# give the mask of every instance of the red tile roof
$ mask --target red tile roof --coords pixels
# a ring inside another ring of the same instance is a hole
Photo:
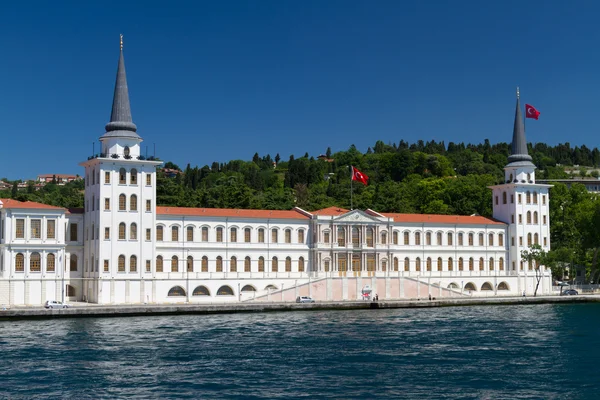
[[[266,219],[266,218],[279,219],[300,219],[305,220],[310,218],[295,210],[263,210],[241,209],[202,208],[156,206],[156,215],[198,216],[217,217],[259,218]]]
[[[346,213],[350,211],[351,210],[349,210],[334,206],[333,206],[331,207],[330,207],[315,211],[314,211],[310,213],[314,215],[329,216],[338,216]]]
[[[393,218],[394,222],[421,223],[457,224],[492,225],[506,225],[503,222],[481,216],[471,216],[449,215],[425,214],[412,214],[390,213],[379,213],[382,215],[389,218]]]
[[[0,199],[3,204],[3,208],[12,209],[45,209],[62,210],[66,210],[63,208],[49,205],[30,201],[22,202],[17,200],[11,199]]]

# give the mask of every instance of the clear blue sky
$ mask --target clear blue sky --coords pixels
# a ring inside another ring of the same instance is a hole
[[[21,1],[0,3],[0,122],[2,161],[0,177],[30,179],[42,173],[82,173],[77,163],[86,159],[109,119],[118,57],[120,32],[125,36],[125,56],[133,118],[151,153],[155,143],[157,156],[185,167],[239,159],[250,160],[254,153],[288,156],[323,154],[329,145],[334,151],[347,149],[353,143],[363,152],[377,140],[388,142],[427,140],[481,143],[487,137],[493,143],[511,140],[516,86],[520,85],[522,102],[534,104],[542,113],[539,121],[527,120],[527,141],[597,146],[600,121],[597,116],[600,105],[599,3],[591,1],[347,1],[280,1],[147,2],[105,1]]]

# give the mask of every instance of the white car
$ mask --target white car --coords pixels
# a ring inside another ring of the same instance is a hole
[[[296,300],[296,303],[315,303],[315,300],[312,298],[308,296],[298,296]]]
[[[69,308],[70,306],[59,301],[51,300],[49,300],[45,302],[44,307],[48,309],[58,309]]]

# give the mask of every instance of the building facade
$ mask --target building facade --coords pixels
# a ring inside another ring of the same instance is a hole
[[[84,168],[85,196],[83,209],[66,209],[35,203],[4,199],[0,205],[0,305],[37,305],[51,299],[109,304],[259,301],[293,301],[298,295],[310,295],[319,300],[357,300],[376,294],[381,299],[393,299],[427,297],[517,295],[534,292],[539,277],[541,293],[551,293],[550,271],[521,261],[521,251],[536,243],[549,250],[549,185],[535,184],[535,168],[527,151],[519,98],[517,103],[511,156],[505,170],[505,183],[492,187],[494,217],[381,213],[374,210],[349,210],[333,207],[311,212],[297,208],[287,211],[164,207],[156,205],[156,169],[162,162],[141,155],[139,136],[131,115],[123,52],[121,47],[111,117],[104,135],[100,137],[101,151],[80,164]]]

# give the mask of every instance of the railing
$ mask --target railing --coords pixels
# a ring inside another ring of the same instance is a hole
[[[98,158],[105,158],[118,159],[122,158],[128,160],[139,160],[158,161],[162,161],[157,157],[153,156],[149,156],[147,157],[142,155],[136,156],[127,155],[114,153],[99,153],[88,157],[88,160],[90,160]]]

